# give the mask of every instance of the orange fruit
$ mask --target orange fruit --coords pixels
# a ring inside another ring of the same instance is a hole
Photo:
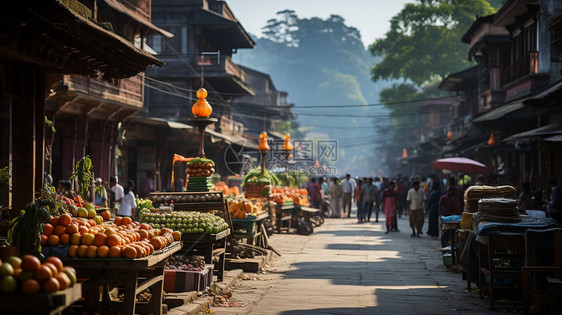
[[[92,245],[94,241],[94,235],[90,233],[83,233],[81,237],[81,244],[88,245]]]
[[[111,217],[111,215],[109,211],[105,211],[101,213],[101,217],[102,217],[104,221],[108,221]]]
[[[66,214],[62,214],[59,218],[59,222],[58,220],[59,225],[65,226],[65,227],[72,223],[72,219],[70,215],[65,213]]]
[[[104,233],[105,234],[108,236],[116,234],[116,231],[112,228],[105,228]]]
[[[77,225],[75,224],[69,224],[66,229],[66,233],[72,235],[70,234],[78,233],[79,231],[79,229]]]
[[[57,268],[58,273],[62,271],[64,267],[63,263],[60,258],[59,258],[55,256],[50,256],[52,257],[49,257],[44,261],[52,264]]]
[[[79,227],[79,232],[80,234],[84,234],[89,232],[89,228],[83,225]]]
[[[78,245],[71,245],[68,250],[68,256],[72,258],[73,258],[77,256],[77,252],[79,247]]]
[[[76,245],[80,245],[81,241],[81,234],[79,233],[73,233],[70,237],[70,244]]]
[[[121,241],[117,235],[111,235],[107,237],[106,244],[110,247],[121,245]]]
[[[44,226],[43,234],[47,236],[48,236],[54,233],[54,226],[49,223],[45,223]]]
[[[25,255],[21,258],[22,262],[20,268],[24,271],[33,271],[33,272],[41,266],[40,260],[36,257],[31,255]]]
[[[147,239],[149,234],[148,235],[148,231],[143,229],[139,229],[137,232],[138,235],[139,233],[140,239],[141,240]]]
[[[154,251],[154,247],[149,243],[147,244],[146,245],[149,250],[149,255],[153,253]]]
[[[57,279],[53,278],[51,278],[46,281],[42,283],[42,289],[47,293],[53,293],[59,290],[60,289],[60,285]]]
[[[59,235],[59,236],[65,233],[66,233],[66,226],[63,226],[60,225],[56,226],[54,230],[54,234]]]
[[[48,236],[42,234],[41,237],[41,245],[43,246],[47,245],[48,237]]]
[[[129,217],[123,217],[121,223],[123,225],[127,225],[132,223],[133,222],[131,218]]]
[[[109,252],[109,247],[105,245],[101,245],[103,246],[99,246],[97,250],[97,257],[104,258],[108,256]]]
[[[91,219],[87,221],[90,225],[92,227],[96,226],[97,225],[95,221]]]
[[[121,257],[121,248],[118,246],[113,246],[109,248],[108,256],[113,258],[117,258]]]
[[[41,289],[40,283],[37,280],[33,279],[26,279],[22,284],[21,289],[24,294],[33,294],[38,293]]]
[[[57,235],[53,234],[48,237],[47,244],[50,246],[55,246],[59,244],[60,242],[60,237]]]
[[[65,233],[60,236],[60,244],[67,245],[69,244],[70,240],[70,235]]]
[[[97,251],[98,247],[94,245],[89,245],[86,252],[86,256],[90,258],[95,258],[97,255]]]
[[[79,257],[86,257],[86,252],[88,248],[88,245],[80,245],[77,251],[78,258]]]
[[[163,244],[160,238],[159,237],[155,237],[150,240],[150,244],[153,246],[154,250],[159,250],[163,248]]]
[[[51,269],[52,275],[53,276],[57,275],[58,273],[58,268],[53,264],[49,262],[46,262],[42,264],[42,266],[46,266]]]
[[[101,233],[98,233],[94,235],[93,245],[100,246],[105,245],[106,243],[107,237],[105,234]]]
[[[137,254],[137,252],[135,248],[130,246],[126,246],[122,251],[122,255],[123,257],[132,259],[136,258]]]
[[[173,233],[172,231],[172,235],[175,241],[180,241],[181,239],[181,232],[177,231],[174,231]]]
[[[119,216],[117,217],[115,217],[114,223],[118,226],[120,226],[123,218]]]
[[[56,276],[55,277],[55,278],[59,283],[60,290],[63,290],[69,287],[71,283],[71,281],[69,277],[64,273],[61,273]]]
[[[141,223],[143,224],[140,224],[139,229],[142,230],[150,230],[151,228],[151,226],[145,223]]]
[[[43,266],[45,265],[41,266],[35,270],[35,278],[40,281],[48,280],[49,279],[53,276],[52,274],[52,270],[47,266]]]
[[[58,225],[59,217],[57,216],[53,217],[52,216],[49,222],[53,227],[57,226]]]

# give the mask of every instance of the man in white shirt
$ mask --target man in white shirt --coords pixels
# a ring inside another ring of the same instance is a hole
[[[355,187],[354,182],[351,178],[350,174],[346,174],[346,178],[345,179],[342,183],[343,199],[343,212],[344,218],[346,215],[346,209],[347,211],[347,217],[350,218],[351,212],[352,198],[352,194],[354,190]]]
[[[118,209],[121,203],[124,196],[124,189],[117,181],[117,176],[114,176],[110,178],[110,182],[111,194],[113,198],[113,207],[114,209]]]
[[[426,199],[425,193],[420,187],[420,181],[414,181],[413,186],[407,193],[407,203],[409,211],[409,222],[413,232],[412,231],[411,237],[419,237],[423,234],[422,229],[424,221],[424,206]]]

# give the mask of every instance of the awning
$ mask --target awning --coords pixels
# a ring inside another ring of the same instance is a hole
[[[503,117],[508,114],[524,108],[522,101],[518,101],[513,103],[504,105],[488,111],[482,115],[473,120],[473,122],[478,123],[487,122],[499,119]]]
[[[233,135],[229,135],[213,130],[206,130],[206,133],[211,136],[211,141],[214,143],[222,140],[223,141],[230,145],[236,145],[245,148],[255,150],[259,150],[258,146],[254,142],[247,139],[241,136]]]
[[[169,121],[165,119],[153,117],[133,117],[129,120],[132,121],[137,122],[152,126],[165,127],[167,127],[173,129],[184,129],[189,130],[194,128],[193,126],[177,122],[171,121]]]
[[[126,6],[122,3],[116,0],[104,0],[110,7],[128,16],[149,29],[149,34],[160,34],[165,36],[171,38],[175,35],[171,33],[160,28],[153,24],[149,21],[142,18],[131,9]]]
[[[509,137],[503,140],[502,142],[506,142],[511,143],[519,141],[527,141],[538,140],[548,136],[562,135],[562,121],[558,121],[545,126],[534,129],[516,134]]]
[[[214,38],[220,39],[222,42],[227,41],[232,43],[232,47],[237,48],[254,48],[255,43],[239,22],[236,20],[231,20],[220,14],[210,10],[199,8],[201,9],[194,10],[190,20],[190,23],[194,25],[203,25],[207,26],[203,31],[214,33],[212,37],[206,36],[210,41]]]
[[[245,83],[241,80],[234,76],[226,73],[220,75],[206,74],[205,79],[218,93],[235,94],[239,94],[248,96],[252,96],[256,94],[255,90],[249,85]]]
[[[144,71],[148,65],[163,65],[163,63],[151,55],[135,47],[132,43],[72,10],[60,0],[45,0],[41,1],[21,0],[5,2],[0,7],[0,18],[3,22],[3,27],[0,31],[0,36],[5,44],[0,47],[0,52],[40,64],[46,67],[48,72],[88,75],[95,75],[98,70],[103,73],[105,79],[119,79],[132,76]],[[49,52],[35,51],[34,43],[40,43],[45,47],[51,47]],[[17,34],[27,34],[24,38]]]
[[[544,100],[553,96],[558,93],[562,92],[562,80],[548,87],[542,91],[528,98],[525,102],[527,104],[533,104],[538,103]]]
[[[438,86],[439,90],[454,91],[458,90],[460,85],[466,80],[477,80],[478,76],[478,66],[473,66],[473,67],[463,70],[453,74],[448,75]]]

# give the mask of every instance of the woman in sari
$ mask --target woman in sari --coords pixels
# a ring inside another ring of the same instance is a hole
[[[386,219],[386,225],[387,231],[386,229],[385,235],[389,233],[391,229],[393,219],[396,215],[396,210],[398,206],[399,202],[396,191],[395,192],[396,183],[393,181],[390,183],[388,188],[383,191],[382,200],[382,207],[384,211]]]

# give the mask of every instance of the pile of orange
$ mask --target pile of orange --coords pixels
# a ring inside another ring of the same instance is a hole
[[[33,294],[42,292],[49,293],[53,293],[73,286],[77,282],[76,271],[71,267],[65,267],[60,259],[53,256],[48,258],[42,263],[37,257],[30,255],[25,255],[20,258],[16,256],[9,257],[0,267],[4,275],[0,281],[1,293],[14,293],[19,288],[23,294]]]

